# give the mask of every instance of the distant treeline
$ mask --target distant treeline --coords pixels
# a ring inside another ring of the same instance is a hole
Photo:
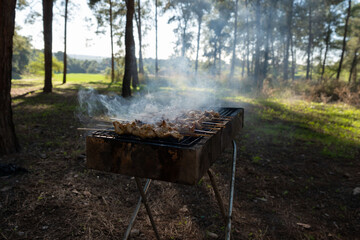
[[[72,58],[68,56],[67,61],[67,73],[100,73],[105,71],[106,69],[111,67],[111,59],[109,58],[105,58],[100,61],[92,60],[81,60]],[[59,61],[63,62],[63,58],[64,56],[63,52],[58,52],[54,53],[54,55]]]
[[[34,49],[31,44],[29,38],[22,36],[18,35],[16,31],[15,32],[13,41],[14,43],[13,48],[12,71],[12,79],[20,79],[21,75],[42,73],[44,64],[43,63],[44,60],[43,55],[43,50]],[[111,62],[110,58],[105,58],[99,61],[93,60],[81,60],[72,58],[68,56],[67,61],[67,73],[102,73],[106,72],[106,69],[111,67]],[[60,51],[53,54],[55,60],[53,63],[53,71],[58,72],[60,68],[54,68],[58,64],[62,64],[64,55],[63,52]]]

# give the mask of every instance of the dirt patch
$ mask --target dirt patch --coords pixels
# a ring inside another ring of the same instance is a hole
[[[132,212],[138,200],[138,193],[135,182],[131,177],[89,170],[85,167],[84,148],[84,139],[76,128],[82,125],[73,114],[76,104],[76,91],[63,89],[47,95],[37,93],[22,97],[22,102],[13,107],[16,128],[22,147],[22,152],[1,158],[0,163],[12,163],[26,168],[29,172],[0,178],[0,238],[9,239],[121,239],[125,231]],[[307,143],[294,140],[289,142],[285,131],[282,138],[274,140],[265,133],[261,135],[253,129],[278,122],[260,120],[252,105],[245,105],[245,126],[236,139],[238,146],[238,157],[236,175],[236,189],[233,214],[233,239],[358,239],[360,235],[360,195],[353,195],[353,189],[360,186],[360,154],[354,159],[335,159],[324,157],[318,150],[321,146],[313,145],[309,148]],[[153,181],[148,194],[149,202],[162,239],[215,239],[209,232],[217,235],[219,239],[223,239],[224,224],[208,177],[204,175],[204,179],[195,186],[188,186],[157,181]],[[229,148],[221,156],[213,167],[221,194],[227,203],[232,152]],[[132,239],[155,239],[154,234],[143,206],[135,223]],[[298,129],[296,125],[290,126],[294,130]]]

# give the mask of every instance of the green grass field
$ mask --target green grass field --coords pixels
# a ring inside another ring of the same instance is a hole
[[[224,99],[236,102],[243,102],[251,105],[256,112],[255,119],[263,121],[261,128],[252,129],[259,134],[266,137],[270,137],[274,141],[280,141],[280,135],[286,132],[287,142],[302,141],[308,146],[321,145],[320,151],[325,155],[331,157],[345,157],[350,158],[356,155],[357,147],[353,146],[360,146],[360,110],[356,107],[344,104],[327,104],[310,102],[302,100],[291,100],[275,98],[261,99],[257,99],[240,96],[231,96]],[[103,93],[108,92],[120,93],[121,89],[121,83],[110,84],[110,80],[105,78],[103,74],[68,74],[66,84],[62,84],[62,74],[55,74],[53,80],[54,92],[61,94],[63,90],[69,89],[74,90],[82,88],[93,88]],[[24,88],[37,92],[41,92],[43,87],[43,78],[36,77],[25,79],[12,81],[12,87],[14,91]],[[185,93],[189,90],[197,92],[195,88],[180,86],[177,92],[181,94]],[[172,91],[175,86],[169,87],[160,87],[159,90],[164,91]],[[21,98],[12,100],[15,105],[25,100]],[[48,110],[53,111],[54,105]],[[212,89],[206,89],[210,94]],[[34,101],[30,104],[37,104]],[[72,110],[76,107],[72,105]],[[295,130],[292,126],[296,126]]]
[[[355,107],[340,103],[334,104],[327,104],[310,102],[302,100],[270,99],[256,99],[237,96],[239,97],[228,97],[229,100],[248,103],[252,105],[256,111],[257,117],[263,121],[262,128],[253,129],[261,135],[266,135],[275,140],[279,138],[281,134],[285,133],[288,142],[301,141],[310,147],[317,145],[322,145],[320,151],[327,156],[336,158],[338,157],[353,158],[356,154],[360,145],[360,109]]]
[[[54,88],[66,88],[77,89],[83,87],[90,87],[100,89],[105,89],[110,87],[110,79],[106,79],[105,75],[101,74],[90,74],[76,73],[67,74],[67,82],[64,86],[62,83],[63,74],[54,74],[52,81]],[[39,88],[39,89],[43,87],[44,83],[44,78],[37,76],[24,76],[23,79],[16,80],[12,80],[12,88],[33,87]],[[112,88],[121,86],[120,83],[115,83],[111,85]]]

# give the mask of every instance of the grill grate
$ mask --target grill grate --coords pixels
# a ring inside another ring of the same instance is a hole
[[[237,114],[238,110],[237,108],[220,108],[218,111],[221,116],[235,116]]]
[[[113,131],[101,130],[103,131],[97,131],[93,132],[92,136],[94,137],[112,139],[125,142],[136,143],[143,142],[141,143],[160,146],[186,147],[187,147],[191,146],[199,141],[202,137],[183,136],[185,137],[181,140],[178,140],[174,138],[169,138],[163,139],[159,138],[147,139],[142,139],[139,137],[131,135],[119,135],[117,134]]]
[[[114,132],[113,129],[114,128],[106,130],[99,130],[92,133],[93,137],[109,139],[112,139],[124,142],[136,143],[140,143],[159,146],[182,147],[189,147],[195,144],[201,140],[203,136],[196,137],[192,136],[186,136],[181,140],[169,137],[170,138],[164,138],[142,139],[139,137],[131,135],[119,135]],[[234,116],[238,113],[239,109],[235,108],[220,108],[215,110],[222,116],[226,117],[230,117]],[[204,124],[204,128],[201,130],[207,130],[212,131],[206,127],[212,127],[212,125]],[[216,120],[214,122],[220,122],[223,120]]]

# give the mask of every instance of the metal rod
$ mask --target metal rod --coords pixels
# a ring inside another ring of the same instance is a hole
[[[77,128],[78,131],[104,131],[113,132],[116,130],[111,129],[107,129],[93,128]]]
[[[146,196],[141,186],[141,183],[139,178],[137,177],[135,177],[135,180],[139,191],[142,198],[142,201],[145,207],[150,220],[152,226],[155,233],[156,237],[157,240],[161,240],[160,239],[155,223],[153,219],[153,217],[151,213],[149,205],[148,205]]]
[[[223,201],[218,189],[214,176],[211,170],[212,169],[208,169],[207,173],[208,173],[212,186],[214,190],[215,196],[223,218],[226,226],[227,223],[227,217],[225,213],[225,209]]]
[[[142,201],[142,197],[140,196],[137,204],[130,221],[127,229],[123,238],[123,240],[127,240],[129,236],[133,226],[136,218],[140,209]],[[147,179],[147,181],[144,187],[144,194],[146,194],[151,183],[151,179]]]
[[[230,190],[229,205],[228,218],[226,231],[226,235],[225,239],[228,240],[230,240],[231,234],[231,218],[233,205],[234,193],[235,178],[236,168],[236,154],[237,156],[236,148],[236,144],[234,140],[232,141],[233,145],[233,159],[232,170],[231,183]]]

